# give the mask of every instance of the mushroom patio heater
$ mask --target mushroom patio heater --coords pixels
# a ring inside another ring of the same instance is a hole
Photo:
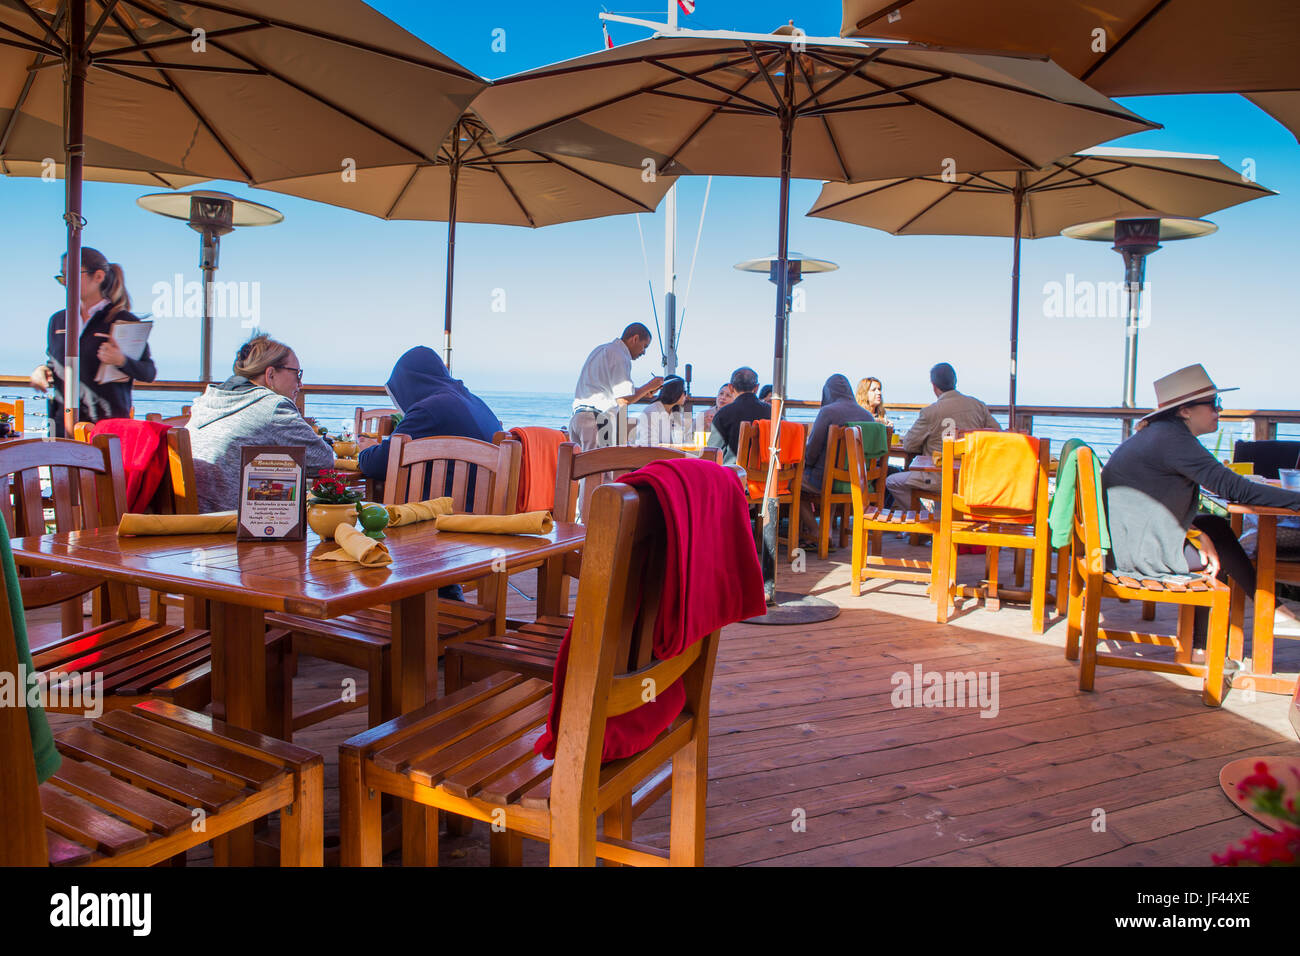
[[[776,591],[776,563],[779,507],[774,498],[764,501],[765,512],[771,511],[769,519],[762,522],[761,538],[756,541],[768,600],[767,615],[749,619],[747,623],[782,625],[816,623],[838,617],[839,609],[833,602],[809,595]],[[832,272],[838,269],[838,265],[830,261],[810,258],[791,251],[786,258],[787,270],[784,286],[785,292],[784,311],[787,321],[779,324],[775,346],[774,382],[778,383],[773,399],[783,404],[786,397],[784,392],[786,357],[788,352],[789,328],[788,317],[792,309],[793,289],[805,274]],[[782,288],[781,257],[774,255],[735,264],[737,270],[768,275],[770,281]],[[774,468],[777,460],[773,457],[769,467]]]
[[[1125,265],[1125,282],[1128,295],[1123,402],[1123,407],[1135,407],[1139,308],[1147,256],[1160,248],[1160,242],[1202,237],[1217,231],[1217,226],[1207,220],[1165,217],[1161,218],[1124,218],[1080,224],[1062,230],[1062,235],[1078,239],[1114,242],[1113,248],[1122,255]],[[1131,421],[1126,419],[1124,425],[1125,437],[1129,432]]]
[[[200,382],[211,382],[212,324],[211,285],[219,260],[220,237],[233,232],[235,228],[272,225],[283,221],[283,214],[269,206],[238,198],[228,193],[205,190],[196,190],[191,192],[157,193],[140,197],[137,202],[143,209],[171,218],[187,221],[190,227],[200,233],[200,266],[203,276],[203,310],[200,344],[201,359]]]

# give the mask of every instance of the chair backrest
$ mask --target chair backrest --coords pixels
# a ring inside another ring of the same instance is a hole
[[[3,812],[3,822],[0,826],[0,866],[46,866],[48,861],[44,822],[27,711],[24,706],[0,706],[0,802]],[[19,673],[16,639],[11,614],[15,609],[20,615],[23,610],[11,608],[6,586],[0,586],[0,674],[15,675]],[[19,691],[20,704],[25,703],[25,688]]]
[[[1045,534],[1049,500],[1048,477],[1050,462],[1049,442],[1014,432],[985,432],[975,429],[958,438],[944,437],[941,467],[941,519],[969,518],[1005,523],[1033,524]],[[1020,454],[993,462],[970,462],[972,453],[983,435],[993,436]],[[1006,509],[989,506],[985,498],[991,488],[1010,498],[1020,497],[1020,493],[1030,496],[1027,508]]]
[[[859,513],[872,506],[883,509],[888,471],[888,452],[882,456],[865,459],[861,433],[858,428],[833,426],[831,430],[839,432],[836,438],[846,466],[844,480],[848,482],[854,510]],[[833,469],[827,469],[829,475]]]
[[[354,411],[354,420],[353,435],[355,440],[365,437],[381,440],[393,432],[393,416],[401,413],[397,408],[385,408],[365,409],[357,406]]]
[[[72,532],[114,525],[120,520],[120,503],[126,501],[126,487],[119,440],[113,435],[100,435],[91,444],[69,439],[24,439],[0,445],[0,512],[12,537],[46,534],[45,507],[41,485],[42,471],[48,471],[55,532]]]
[[[882,506],[884,489],[882,476],[888,476],[888,448],[892,441],[893,427],[885,424],[885,451],[883,455],[873,457],[865,462],[865,452],[862,447],[862,433],[855,423],[847,426],[832,425],[828,427],[825,455],[826,466],[823,472],[822,490],[823,500],[834,494],[845,494],[850,492],[836,489],[836,482],[851,484],[853,480],[847,436],[850,432],[858,436],[858,454],[864,455],[864,494],[876,483],[876,491],[870,492],[871,504]]]
[[[10,402],[4,402],[0,401],[0,414],[4,414],[12,416],[13,421],[11,427],[14,432],[20,432],[24,430],[25,413],[23,399],[17,398]]]
[[[164,417],[159,413],[148,413],[145,417],[145,421],[156,422],[167,425],[172,428],[183,428],[188,424],[190,417],[188,411],[184,411],[179,416]]]
[[[183,426],[171,425],[165,436],[168,449],[168,466],[147,510],[151,513],[164,514],[199,514],[196,480],[190,433]],[[74,427],[75,440],[89,443],[95,423],[79,422]],[[148,419],[167,423],[173,420]]]
[[[439,436],[415,439],[401,432],[391,436],[384,490],[384,504],[399,504],[421,500],[426,491],[431,498],[450,494],[455,512],[464,513],[507,515],[515,513],[521,454],[520,442],[508,440],[499,445],[463,437]]]
[[[1075,504],[1072,535],[1075,553],[1078,559],[1087,556],[1089,570],[1099,574],[1104,568],[1104,552],[1101,546],[1100,523],[1101,519],[1097,505],[1098,491],[1094,469],[1094,455],[1092,449],[1086,445],[1082,445],[1075,450],[1076,481],[1075,486]]]
[[[751,422],[742,422],[739,430],[736,463],[744,468],[751,501],[761,498],[764,490],[758,485],[765,485],[770,455],[770,424],[768,419]],[[803,423],[783,421],[781,425],[781,453],[776,475],[777,489],[789,488],[790,482],[802,481],[807,428]]]
[[[646,686],[668,688],[681,677],[687,698],[675,732],[682,744],[707,731],[710,692],[720,631],[713,631],[667,660],[653,660],[653,639],[664,584],[667,541],[663,513],[653,492],[615,483],[601,486],[592,497],[577,604],[571,634],[550,799],[552,814],[552,865],[570,865],[592,855],[596,833],[594,808],[606,805],[601,802],[602,752],[607,719],[641,707]],[[650,773],[659,763],[652,749],[629,759]],[[557,847],[575,856],[557,860]],[[606,785],[618,786],[613,778]]]
[[[1270,441],[1237,441],[1234,446],[1234,462],[1249,462],[1254,464],[1254,473],[1267,478],[1276,479],[1280,468],[1295,469],[1300,458],[1300,442],[1294,441],[1268,440]]]
[[[571,442],[561,443],[558,458],[553,513],[557,521],[575,522],[581,490],[582,515],[585,515],[595,489],[603,484],[617,479],[654,461],[677,459],[692,457],[691,453],[677,449],[648,446],[609,446],[582,452],[578,444]],[[721,449],[707,447],[699,457],[716,463],[720,461]]]

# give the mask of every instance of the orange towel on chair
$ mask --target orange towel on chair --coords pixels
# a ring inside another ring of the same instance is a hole
[[[971,446],[962,461],[959,478],[959,493],[965,500],[971,514],[986,518],[1025,518],[1035,511],[1038,470],[1039,439],[1013,432],[975,431],[966,436]]]
[[[804,454],[804,434],[802,425],[789,421],[781,421],[780,448],[778,454],[778,467],[783,467],[800,461]],[[757,421],[760,461],[765,467],[770,459],[769,449],[771,444],[771,419],[762,419]],[[748,482],[751,497],[761,497],[764,492],[764,482]],[[777,482],[777,495],[790,493],[789,480]]]
[[[541,427],[517,427],[510,430],[509,435],[522,443],[522,457],[517,504],[518,512],[527,512],[553,509],[559,446],[565,439],[564,433],[559,430]]]

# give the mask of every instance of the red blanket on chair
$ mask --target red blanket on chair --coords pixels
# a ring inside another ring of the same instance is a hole
[[[540,427],[519,427],[510,429],[509,435],[522,443],[522,453],[517,504],[517,510],[522,513],[532,511],[553,509],[559,446],[565,439],[564,433],[556,429]]]
[[[753,542],[746,501],[733,471],[704,460],[689,458],[654,462],[620,479],[631,486],[649,488],[655,493],[664,514],[667,545],[663,590],[653,641],[655,658],[663,660],[676,655],[704,636],[728,624],[766,612],[763,581]],[[677,717],[685,703],[685,691],[680,679],[656,696],[655,700],[627,713],[608,718],[602,752],[602,762],[630,756],[647,748]],[[554,692],[547,730],[536,744],[535,751],[554,759],[571,629],[561,645],[554,674]]]
[[[102,434],[116,435],[120,440],[126,477],[127,495],[126,511],[133,513],[146,512],[168,468],[168,448],[165,436],[170,426],[157,422],[129,419],[106,419],[97,423],[91,431],[92,438]]]

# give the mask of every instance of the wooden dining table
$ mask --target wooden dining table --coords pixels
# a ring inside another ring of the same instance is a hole
[[[223,708],[226,723],[275,736],[281,729],[267,711],[266,613],[281,612],[326,619],[385,604],[392,610],[392,717],[416,709],[437,696],[437,588],[516,569],[556,555],[581,550],[586,535],[582,524],[560,522],[546,535],[502,535],[438,532],[432,521],[388,529],[385,542],[394,560],[389,566],[369,568],[349,562],[311,560],[338,547],[309,531],[304,541],[236,541],[232,535],[199,535],[119,537],[115,528],[20,538],[11,542],[18,565],[107,578],[130,585],[181,594],[207,601],[212,643],[214,705]],[[218,861],[238,865],[251,864],[255,851],[251,827],[219,842]]]

